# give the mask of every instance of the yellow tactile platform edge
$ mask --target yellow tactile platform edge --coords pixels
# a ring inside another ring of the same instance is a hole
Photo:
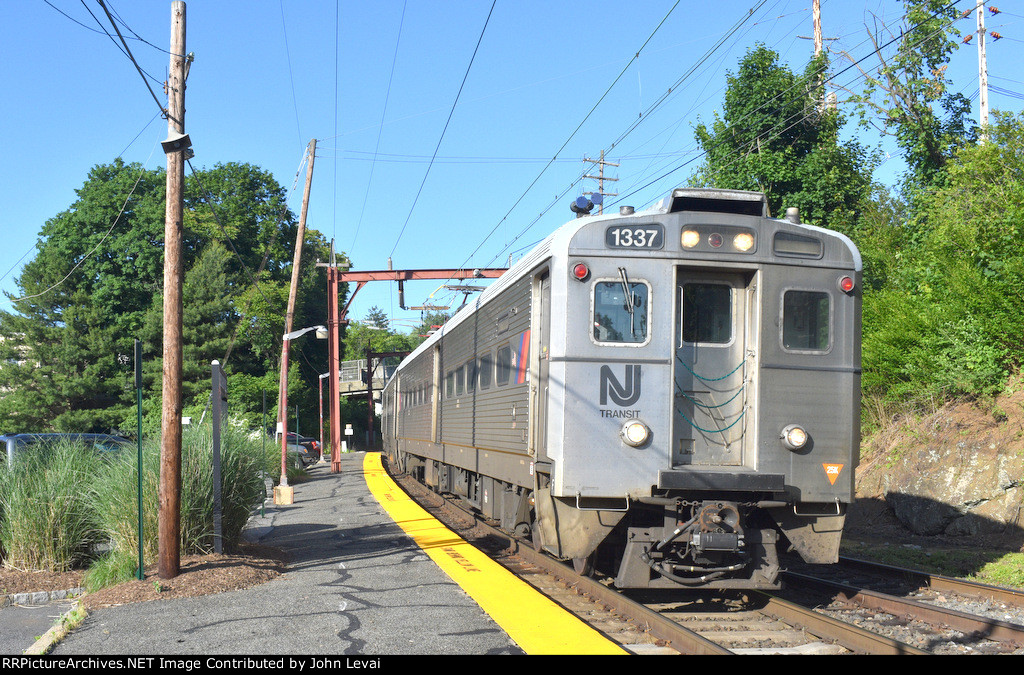
[[[564,654],[590,655],[605,654],[627,654],[624,650],[519,579],[448,529],[409,498],[390,478],[383,469],[380,453],[366,453],[364,460],[364,474],[370,491],[391,517],[435,562],[450,577],[528,654],[539,655]]]

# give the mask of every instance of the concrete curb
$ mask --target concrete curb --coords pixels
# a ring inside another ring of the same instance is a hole
[[[79,622],[73,623],[66,618],[77,612],[80,603],[76,602],[74,607],[60,616],[53,626],[25,651],[25,655],[44,655],[48,653],[52,647],[63,639]],[[80,619],[84,619],[86,615],[83,613]]]
[[[63,600],[82,595],[84,592],[84,588],[75,588],[66,590],[44,591],[25,593],[10,594],[0,597],[0,607],[5,607],[13,605],[25,605],[29,606],[38,605],[44,605],[55,600]]]

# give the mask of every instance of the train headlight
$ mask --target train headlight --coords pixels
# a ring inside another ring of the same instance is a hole
[[[696,247],[700,241],[700,232],[693,230],[684,230],[681,235],[681,244],[683,247],[688,249]]]
[[[638,420],[629,420],[622,427],[620,434],[624,442],[633,447],[639,447],[645,444],[650,438],[650,429],[642,422]]]
[[[735,249],[741,252],[747,252],[754,246],[754,238],[752,234],[748,233],[738,233],[733,240],[733,245]]]
[[[780,440],[785,447],[790,450],[798,450],[802,448],[807,444],[809,437],[806,431],[798,425],[793,424],[784,428],[780,435]]]

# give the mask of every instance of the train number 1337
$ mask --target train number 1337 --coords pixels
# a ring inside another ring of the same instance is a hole
[[[616,226],[609,227],[606,231],[606,246],[613,248],[654,249],[661,249],[664,243],[664,227],[659,224],[646,224],[648,225]]]

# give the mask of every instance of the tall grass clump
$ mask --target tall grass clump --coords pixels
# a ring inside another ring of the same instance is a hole
[[[247,434],[227,424],[220,434],[221,445],[220,458],[222,531],[224,547],[231,547],[239,542],[244,527],[254,507],[265,496],[265,485],[263,480],[264,460],[258,443],[251,440]],[[182,488],[181,521],[182,550],[189,553],[201,553],[214,551],[214,495],[212,442],[212,427],[206,426],[191,429],[182,438]]]
[[[28,570],[63,572],[82,566],[88,557],[98,535],[90,488],[96,478],[104,469],[105,459],[79,443],[65,441],[43,447],[29,446],[16,456],[13,467],[0,469],[0,544],[3,548],[4,564],[9,567]]]
[[[126,447],[108,462],[104,470],[97,478],[92,491],[92,501],[98,525],[104,539],[110,544],[113,554],[120,555],[126,553],[134,554],[137,561],[138,547],[138,456],[136,448]],[[145,559],[153,560],[157,557],[158,495],[160,444],[158,439],[144,441],[142,455],[143,551]]]
[[[204,554],[214,551],[213,456],[212,429],[207,425],[200,427],[185,427],[182,438],[181,475],[180,549],[182,554]],[[263,479],[264,461],[258,441],[254,442],[244,433],[227,424],[221,434],[221,500],[223,545],[227,549],[237,544],[253,507],[262,500],[265,490]],[[130,450],[119,454],[94,487],[94,501],[100,528],[115,552],[138,553],[137,456]],[[158,546],[158,501],[160,439],[150,439],[143,442],[143,561],[156,559]]]

